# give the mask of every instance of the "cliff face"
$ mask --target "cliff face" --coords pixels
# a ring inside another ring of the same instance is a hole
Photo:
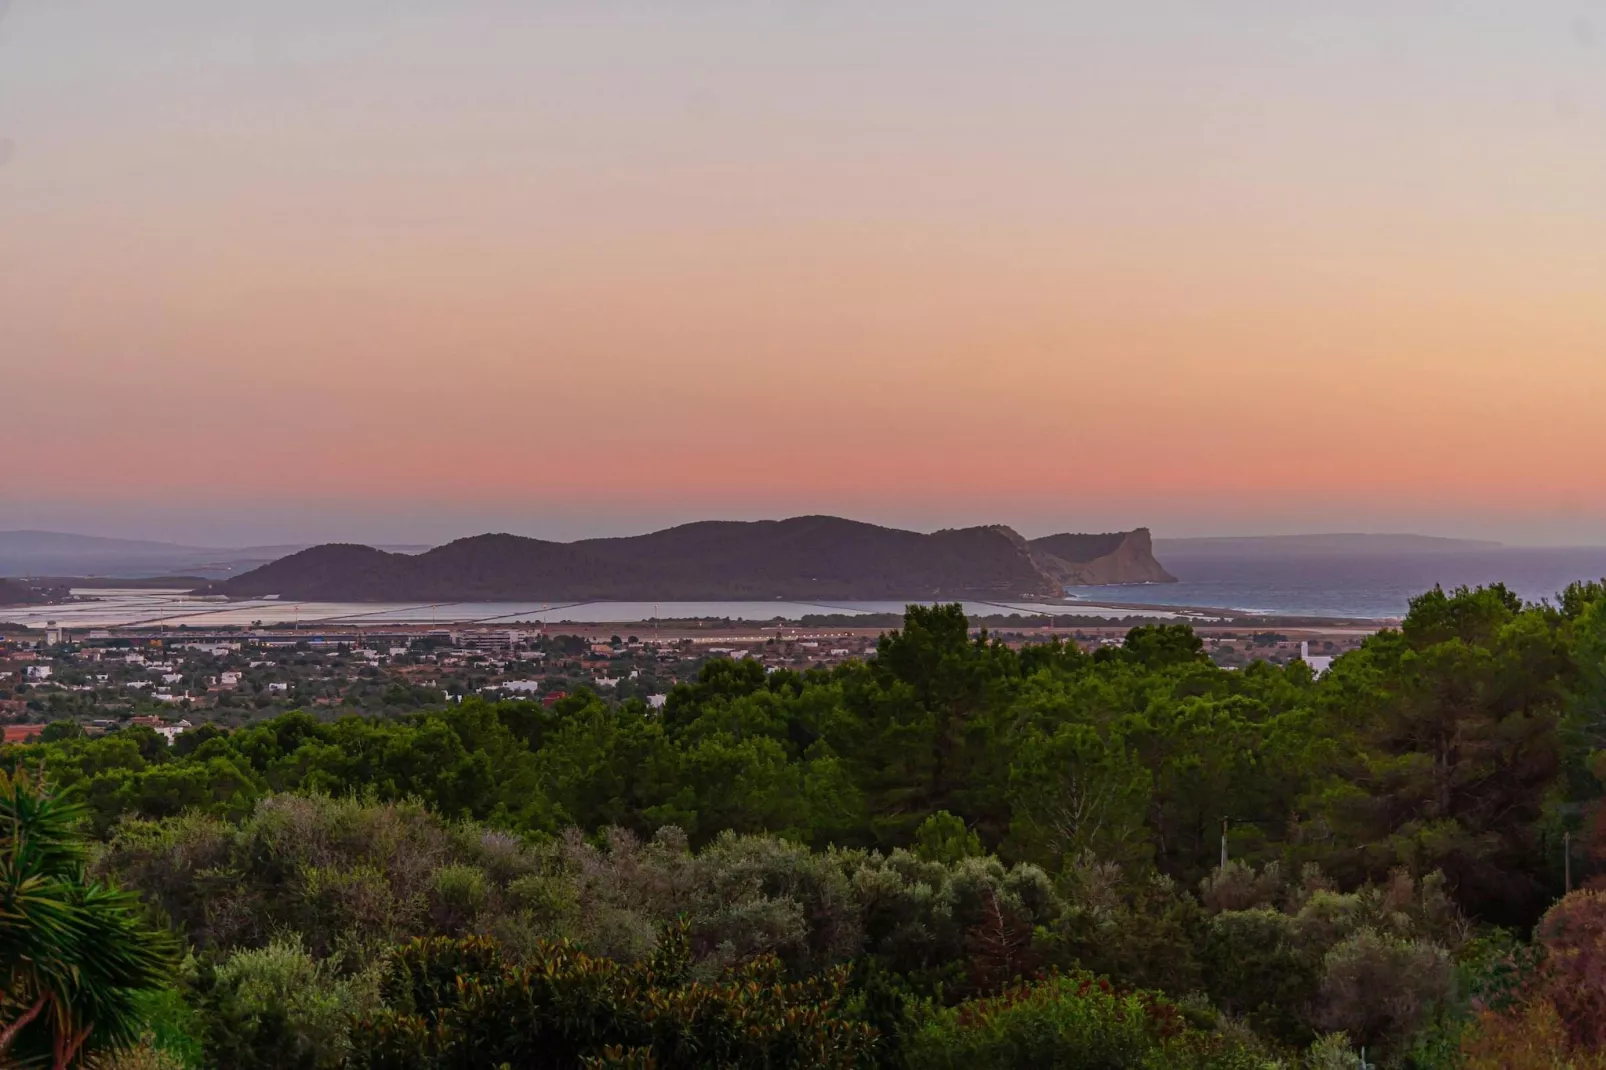
[[[1154,557],[1151,534],[1147,528],[1139,528],[1129,532],[1088,535],[1061,534],[1032,540],[1029,545],[1040,566],[1065,586],[1081,586],[1178,582]]]

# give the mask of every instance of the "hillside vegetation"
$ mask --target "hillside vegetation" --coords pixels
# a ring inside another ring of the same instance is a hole
[[[969,631],[960,607],[913,608],[868,661],[801,674],[717,661],[656,711],[583,693],[554,704],[475,702],[395,719],[280,717],[228,733],[203,727],[168,745],[144,728],[6,749],[6,763],[35,771],[84,808],[84,833],[99,843],[88,877],[138,892],[156,930],[170,930],[191,950],[162,983],[141,983],[146,1035],[128,1065],[443,1067],[489,1066],[1292,1067],[1393,1067],[1598,1066],[1606,1053],[1606,899],[1587,889],[1566,896],[1568,834],[1575,887],[1606,873],[1597,829],[1606,720],[1606,588],[1584,584],[1549,605],[1524,605],[1501,587],[1422,595],[1400,629],[1376,634],[1318,680],[1302,665],[1218,669],[1186,626],[1145,627],[1092,656],[1060,643],[1014,649]]]

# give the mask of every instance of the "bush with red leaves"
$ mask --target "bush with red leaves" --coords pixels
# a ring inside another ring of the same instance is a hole
[[[1574,1048],[1590,1052],[1606,1049],[1606,891],[1580,891],[1566,896],[1545,915],[1536,931],[1536,940],[1545,948],[1544,992],[1559,1014]]]

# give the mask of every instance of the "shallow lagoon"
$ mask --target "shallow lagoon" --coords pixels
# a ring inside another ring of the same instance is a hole
[[[90,600],[65,605],[0,609],[1,618],[41,629],[51,620],[69,629],[182,625],[197,629],[291,623],[332,625],[433,624],[495,624],[624,623],[657,619],[716,618],[762,622],[780,617],[795,621],[807,615],[901,613],[907,603],[892,601],[799,602],[795,601],[613,602],[549,603],[527,602],[391,603],[297,602],[265,599],[224,603],[196,598],[175,590],[78,590],[73,593]],[[1047,614],[1094,617],[1138,617],[1148,619],[1177,619],[1177,611],[1117,609],[1098,603],[1057,604],[967,601],[964,609],[972,615]]]

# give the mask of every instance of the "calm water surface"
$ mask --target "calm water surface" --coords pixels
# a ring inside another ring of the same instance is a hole
[[[1121,600],[1151,604],[1213,606],[1268,613],[1379,618],[1404,616],[1410,598],[1438,584],[1446,588],[1502,582],[1527,600],[1550,598],[1573,581],[1606,578],[1606,548],[1528,548],[1470,552],[1394,555],[1303,555],[1239,557],[1168,554],[1161,563],[1181,581],[1177,584],[1073,588],[1073,595],[1094,600]]]
[[[634,622],[653,619],[722,618],[760,622],[782,617],[795,620],[807,615],[903,613],[906,603],[899,601],[848,601],[828,603],[769,601],[531,603],[527,602],[489,602],[425,604],[337,603],[256,600],[221,603],[195,599],[177,591],[82,590],[74,592],[92,600],[60,606],[10,608],[0,612],[4,619],[41,628],[50,620],[70,629],[139,625],[182,625],[196,629],[290,623],[313,625],[457,624],[468,623],[495,625]],[[1092,602],[1078,606],[970,601],[963,604],[972,615],[1054,613],[1095,617],[1134,616],[1150,619],[1177,619],[1172,611],[1112,609]]]

